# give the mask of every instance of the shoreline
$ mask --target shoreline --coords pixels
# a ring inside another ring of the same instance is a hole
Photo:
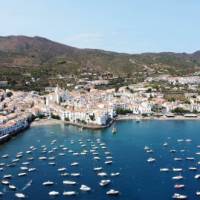
[[[112,124],[116,121],[124,121],[129,120],[138,121],[151,121],[155,120],[160,121],[174,121],[178,120],[183,121],[195,120],[196,121],[200,120],[200,117],[187,117],[183,116],[167,117],[166,116],[158,117],[150,116],[152,117],[145,117],[133,115],[131,116],[132,115],[125,116],[122,115],[118,116],[108,124],[103,126],[90,124],[82,124],[70,122],[53,119],[42,119],[37,121],[33,121],[30,125],[30,127],[40,126],[49,125],[55,125],[59,124],[66,125],[71,125],[76,126],[81,128],[98,130],[99,129],[103,129],[112,126]]]

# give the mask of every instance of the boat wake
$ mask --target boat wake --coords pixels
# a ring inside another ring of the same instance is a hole
[[[27,188],[31,186],[32,182],[32,180],[30,180],[22,189],[22,191],[26,190]]]

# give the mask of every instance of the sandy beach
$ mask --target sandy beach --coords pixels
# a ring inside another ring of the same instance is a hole
[[[42,120],[34,121],[31,123],[31,127],[36,126],[51,125],[60,124],[64,124],[64,122],[60,120],[52,119],[40,119]]]

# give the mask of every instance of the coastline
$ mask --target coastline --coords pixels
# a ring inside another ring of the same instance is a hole
[[[60,124],[77,126],[77,127],[89,129],[103,129],[109,127],[116,121],[124,121],[126,120],[141,121],[155,120],[162,121],[167,121],[180,120],[184,121],[185,120],[196,120],[196,121],[200,120],[200,116],[194,117],[176,116],[172,117],[168,117],[164,116],[160,117],[151,116],[149,117],[145,117],[133,115],[120,115],[118,116],[108,124],[103,126],[99,125],[87,124],[86,125],[84,124],[75,123],[53,119],[41,119],[37,121],[33,121],[30,125],[30,127],[40,126],[47,125],[53,125]]]

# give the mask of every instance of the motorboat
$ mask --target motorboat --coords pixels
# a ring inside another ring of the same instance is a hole
[[[183,176],[179,175],[180,176],[175,176],[171,178],[174,180],[179,180],[183,179]]]
[[[81,185],[80,190],[85,191],[83,192],[87,192],[91,190],[91,188],[85,185]]]
[[[151,163],[156,161],[156,159],[151,157],[147,159],[147,162]]]
[[[119,191],[112,189],[111,189],[105,193],[108,195],[119,195]]]
[[[64,191],[63,194],[65,196],[72,196],[76,195],[76,192],[74,191]]]
[[[169,168],[160,168],[160,172],[169,172],[170,171]]]
[[[66,185],[75,185],[77,183],[75,181],[65,180],[63,180],[63,184]]]
[[[177,184],[173,186],[175,187],[173,188],[178,189],[182,189],[186,186],[183,184]]]
[[[51,196],[58,196],[59,194],[59,192],[57,191],[50,191],[49,194]]]
[[[110,176],[114,177],[115,176],[119,176],[121,174],[118,172],[114,172],[110,173]]]
[[[174,199],[187,199],[187,196],[186,195],[182,195],[177,193],[173,193],[175,194],[171,197]]]
[[[101,180],[99,184],[100,186],[104,186],[108,185],[111,181],[108,179],[106,180]]]
[[[51,181],[45,181],[47,182],[43,182],[42,185],[45,186],[51,186],[55,183]]]
[[[26,196],[22,193],[15,193],[15,196],[18,198],[24,199],[25,197]]]

